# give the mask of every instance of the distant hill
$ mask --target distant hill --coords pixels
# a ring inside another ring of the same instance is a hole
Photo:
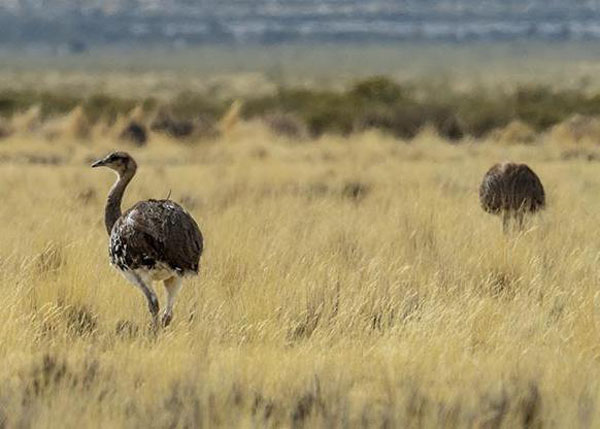
[[[290,41],[448,40],[453,41],[476,40],[536,39],[556,40],[600,39],[600,0],[532,0],[528,1],[508,0],[306,0],[107,0],[0,0],[0,44],[39,43],[61,45],[74,52],[86,49],[89,45],[123,43],[226,43],[245,42],[276,43]]]

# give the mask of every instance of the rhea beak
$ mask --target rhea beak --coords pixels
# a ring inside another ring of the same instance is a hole
[[[98,167],[100,167],[104,165],[104,160],[102,159],[100,160],[99,160],[91,164],[92,169],[93,168]]]

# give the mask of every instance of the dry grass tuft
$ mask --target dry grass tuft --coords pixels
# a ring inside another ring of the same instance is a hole
[[[45,246],[43,251],[35,258],[38,276],[49,273],[56,273],[61,267],[65,262],[64,255],[61,246],[54,243],[50,243]]]
[[[41,110],[41,106],[35,105],[25,111],[14,115],[11,120],[12,124],[12,128],[18,132],[22,133],[26,133],[38,130],[42,126]]]
[[[506,125],[505,127],[492,131],[490,138],[492,140],[502,144],[530,144],[534,143],[538,140],[538,136],[535,130],[527,124],[521,121],[515,120]]]
[[[305,140],[309,138],[309,130],[305,123],[296,116],[289,113],[274,113],[265,116],[263,119],[265,123],[275,135],[284,137],[295,140]]]
[[[240,122],[241,112],[243,105],[242,100],[234,100],[228,109],[220,120],[218,127],[220,132],[226,135],[230,134],[239,122]]]
[[[66,318],[68,332],[74,335],[80,336],[93,334],[97,328],[97,316],[90,311],[86,306],[78,305],[73,304],[67,307],[64,318]]]
[[[64,116],[51,119],[44,122],[41,127],[41,134],[47,139],[52,140],[60,138],[77,139],[84,139],[89,137],[92,127],[92,125],[86,115],[82,106],[77,106],[76,108]]]
[[[553,127],[549,132],[550,139],[556,142],[567,144],[598,144],[600,141],[600,119],[592,117],[576,114],[565,121]]]

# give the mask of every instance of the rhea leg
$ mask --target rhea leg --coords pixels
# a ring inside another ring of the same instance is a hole
[[[517,224],[518,222],[518,227],[520,232],[523,231],[524,227],[524,219],[525,215],[523,211],[521,210],[519,210],[516,214]]]
[[[510,226],[510,222],[511,214],[508,210],[504,210],[502,213],[503,230],[504,234],[508,234],[510,231],[509,232]]]
[[[158,321],[159,303],[156,295],[154,291],[151,286],[151,279],[134,272],[130,271],[125,273],[126,277],[136,286],[142,291],[147,300],[148,307],[152,317],[152,321],[154,328],[158,327]]]
[[[178,276],[173,276],[163,282],[166,290],[166,304],[164,312],[162,316],[162,323],[164,327],[168,326],[172,319],[174,302],[177,294],[181,288],[182,284],[182,279]]]

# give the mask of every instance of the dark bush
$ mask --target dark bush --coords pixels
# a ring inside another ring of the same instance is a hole
[[[194,131],[194,125],[191,120],[181,120],[175,119],[169,114],[161,113],[151,122],[150,126],[151,130],[157,132],[165,134],[175,138],[182,138],[189,137]]]
[[[134,100],[126,100],[113,97],[106,95],[98,94],[91,96],[84,101],[83,104],[84,111],[89,119],[94,122],[101,118],[105,118],[111,121],[115,120],[119,115],[122,115],[132,110],[136,106],[137,102]]]
[[[388,78],[381,76],[376,76],[374,77],[357,82],[349,91],[349,95],[359,101],[371,103],[378,103],[386,105],[393,105],[399,103],[404,97],[406,90],[402,87]]]
[[[252,99],[246,103],[243,114],[247,118],[261,116],[265,118],[277,114],[292,115],[305,123],[311,136],[317,137],[325,133],[332,133],[346,135],[352,132],[373,128],[381,129],[401,138],[413,138],[425,124],[431,123],[446,137],[459,140],[465,134],[456,113],[450,106],[441,105],[439,101],[417,100],[412,91],[384,77],[374,77],[356,83],[346,92],[338,92],[322,90],[292,89],[280,89],[276,95]]]
[[[439,119],[435,125],[438,132],[441,136],[451,141],[457,141],[462,139],[465,135],[465,133],[462,125],[454,113],[451,113]]]
[[[591,107],[590,103],[583,94],[570,91],[554,92],[550,88],[542,87],[531,87],[529,88],[519,88],[514,95],[515,105],[515,111],[517,118],[528,124],[534,128],[541,131],[565,119],[575,113],[583,113]],[[593,109],[593,114],[600,114],[600,105]]]
[[[199,117],[209,117],[216,120],[216,119],[221,117],[225,112],[227,107],[230,103],[226,103],[213,98],[208,98],[205,95],[185,92],[179,95],[170,103],[166,106],[170,113],[176,118],[182,120],[194,120]]]
[[[449,103],[455,106],[455,110],[465,133],[474,137],[482,137],[495,128],[506,126],[515,116],[513,104],[509,97],[489,95],[485,93],[477,93],[461,97],[457,97]]]
[[[294,114],[305,123],[311,136],[317,137],[325,133],[336,133],[346,135],[352,132],[356,113],[356,108],[353,104],[348,102],[348,97],[344,94],[340,94],[332,91],[297,89],[281,89],[276,95],[253,99],[246,102],[242,112],[243,117],[250,118],[259,116],[263,117],[277,113]]]
[[[12,133],[12,129],[10,124],[9,121],[4,118],[0,117],[0,139],[2,139],[11,135]]]
[[[375,128],[390,132],[395,137],[408,139],[413,138],[427,121],[425,109],[419,106],[413,105],[400,106],[394,109],[385,109],[379,108],[371,109],[365,112],[357,119],[355,129],[360,130]]]
[[[33,103],[29,102],[27,99],[29,98],[27,94],[8,90],[0,92],[0,115],[7,117],[12,116],[15,112],[24,110]]]
[[[147,141],[147,132],[145,126],[135,121],[131,121],[122,131],[119,136],[120,139],[134,144],[138,146],[142,146],[146,145]]]
[[[308,130],[306,125],[303,120],[298,117],[297,115],[289,113],[272,113],[274,114],[269,114],[264,117],[264,121],[274,134],[297,140],[304,139],[308,136]]]

